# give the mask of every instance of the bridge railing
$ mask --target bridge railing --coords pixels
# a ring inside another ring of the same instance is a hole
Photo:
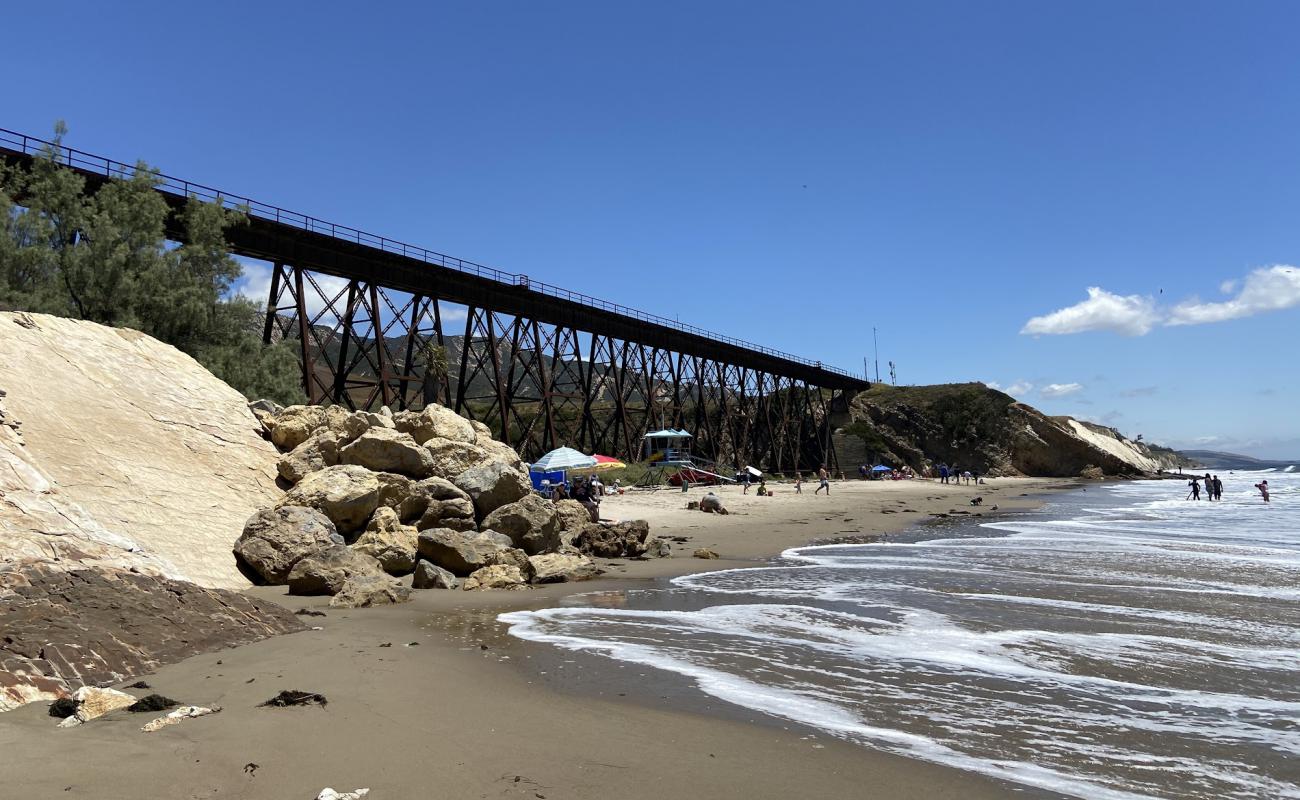
[[[310,216],[151,170],[151,174],[161,190],[243,211],[255,217],[380,250],[532,291],[592,308],[628,317],[849,377],[858,377],[847,371],[751,342],[717,333],[692,325],[531,279],[526,274],[512,273]],[[139,165],[134,166],[0,127],[0,145],[32,157],[51,153],[64,165],[121,179],[130,179],[140,171]]]

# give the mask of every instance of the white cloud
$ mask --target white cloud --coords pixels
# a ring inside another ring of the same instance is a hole
[[[1252,271],[1243,281],[1227,280],[1219,285],[1222,293],[1236,296],[1221,302],[1203,302],[1194,297],[1167,308],[1159,307],[1152,297],[1140,295],[1116,295],[1098,287],[1088,287],[1088,300],[1028,320],[1019,333],[1031,335],[1055,335],[1107,330],[1130,336],[1143,336],[1157,326],[1180,326],[1213,323],[1253,316],[1257,314],[1300,306],[1300,268],[1288,265],[1274,265]]]
[[[1021,396],[1027,394],[1033,390],[1033,384],[1023,380],[1019,380],[1005,388],[1006,393],[1014,397]]]
[[[1001,390],[1002,388],[1001,384],[995,381],[987,381],[985,385],[992,389],[997,390]]]
[[[1073,383],[1055,383],[1044,386],[1040,391],[1040,395],[1045,398],[1057,398],[1062,397],[1076,393],[1083,389],[1082,384],[1071,382]]]
[[[1173,308],[1165,324],[1173,326],[1203,324],[1252,316],[1257,314],[1300,306],[1300,269],[1286,264],[1253,270],[1245,279],[1240,291],[1234,298],[1221,302],[1203,303],[1193,299],[1180,303]]]
[[[1098,287],[1089,287],[1087,300],[1042,316],[1034,317],[1026,322],[1020,333],[1034,335],[1057,335],[1102,330],[1107,330],[1130,336],[1144,335],[1159,322],[1160,315],[1152,298],[1138,295],[1121,296],[1110,293]]]

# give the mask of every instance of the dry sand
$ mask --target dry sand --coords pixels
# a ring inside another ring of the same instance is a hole
[[[997,479],[984,486],[946,486],[933,482],[835,482],[830,497],[796,496],[789,485],[776,485],[774,497],[742,496],[738,487],[720,490],[732,515],[723,517],[684,510],[685,499],[700,497],[701,489],[610,497],[601,509],[606,517],[648,518],[657,535],[691,537],[667,559],[605,562],[605,579],[520,592],[417,592],[415,602],[400,607],[329,612],[306,620],[322,628],[193,658],[145,677],[155,690],[187,704],[223,706],[224,711],[146,735],[138,728],[153,715],[118,712],[71,730],[58,730],[41,703],[0,715],[0,743],[7,795],[36,798],[313,798],[321,788],[371,788],[370,800],[469,798],[960,798],[1043,797],[986,778],[861,748],[712,702],[666,677],[637,670],[556,668],[570,659],[545,646],[512,640],[494,618],[499,611],[555,605],[572,593],[622,590],[679,573],[760,563],[784,549],[818,539],[896,532],[935,513],[1006,511],[1035,504],[1032,495],[1067,486],[1060,480]],[[283,688],[325,693],[329,706],[279,709],[256,707]],[[324,608],[321,598],[289,598],[279,587],[254,590],[293,607]],[[723,558],[706,562],[689,556],[698,547],[712,548]],[[986,499],[982,510],[967,505],[977,493]],[[538,664],[552,666],[542,680]]]

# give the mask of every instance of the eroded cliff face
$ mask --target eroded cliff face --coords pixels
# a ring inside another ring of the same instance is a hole
[[[230,591],[248,586],[229,549],[253,510],[280,497],[275,484],[276,450],[264,437],[244,398],[183,353],[137,332],[41,315],[0,312],[0,712],[27,702],[65,696],[80,686],[117,681],[194,654],[303,627],[288,611]]]
[[[1122,476],[1147,474],[1177,466],[1172,457],[1151,451],[1144,444],[1128,439],[1114,429],[1064,417],[1049,417],[1007,395],[978,383],[914,387],[878,386],[855,397],[850,406],[853,423],[842,432],[867,439],[867,451],[887,462],[920,470],[929,464],[945,463],[991,475],[1077,476],[1083,473]]]
[[[43,315],[0,312],[0,388],[9,435],[0,434],[0,535],[0,566],[59,558],[131,567],[211,587],[242,588],[249,584],[237,569],[228,547],[250,515],[281,495],[275,484],[277,452],[263,436],[243,397],[182,352],[135,331]]]

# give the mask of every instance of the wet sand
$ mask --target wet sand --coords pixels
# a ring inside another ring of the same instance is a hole
[[[543,798],[783,798],[805,796],[873,798],[1002,798],[1014,788],[988,779],[862,748],[704,701],[661,674],[611,665],[583,672],[569,655],[509,638],[494,617],[501,611],[557,605],[573,593],[616,592],[687,572],[759,564],[786,548],[816,540],[895,533],[936,513],[1006,511],[1035,505],[1032,495],[1072,485],[1060,480],[997,479],[984,486],[944,486],[936,482],[834,483],[831,497],[797,496],[784,484],[768,499],[727,487],[719,492],[733,514],[722,517],[683,510],[702,490],[625,494],[602,505],[604,517],[650,519],[655,535],[690,537],[668,559],[602,561],[609,573],[601,580],[515,592],[417,592],[415,601],[401,607],[340,611],[303,619],[318,629],[190,659],[144,677],[156,691],[188,704],[223,706],[223,712],[144,735],[138,728],[154,715],[119,712],[72,730],[58,730],[41,703],[0,716],[0,744],[9,792],[19,797],[312,798],[322,788],[371,788],[370,798],[498,797]],[[329,706],[279,709],[256,707],[283,688],[316,691],[329,697]],[[253,590],[293,608],[326,609],[322,598],[292,598],[273,587]],[[722,558],[708,561],[690,557],[699,546],[714,549]],[[967,505],[976,494],[986,498],[983,509]]]

